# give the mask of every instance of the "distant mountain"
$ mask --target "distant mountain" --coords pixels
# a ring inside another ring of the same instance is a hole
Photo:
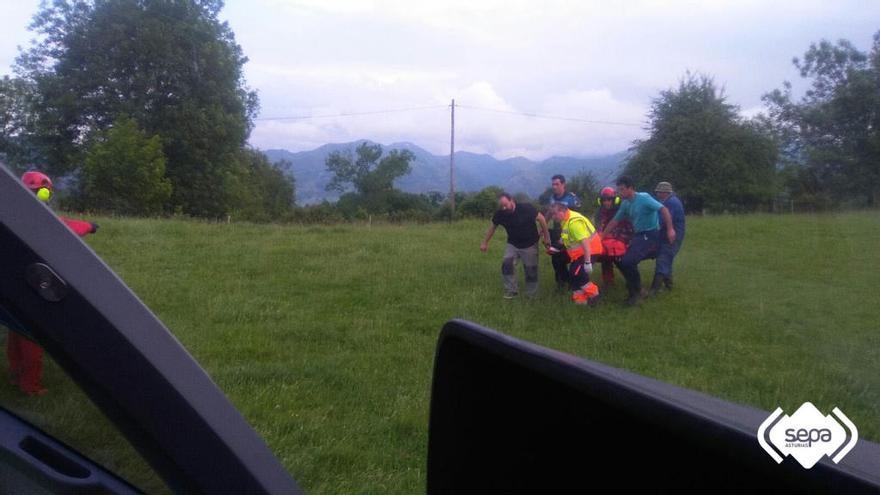
[[[558,174],[572,176],[581,171],[592,171],[602,185],[610,183],[619,172],[626,157],[626,152],[605,156],[585,158],[554,157],[538,162],[521,157],[499,160],[489,155],[463,152],[455,152],[455,182],[457,191],[468,192],[477,191],[491,185],[497,185],[512,193],[523,192],[535,198],[549,186],[551,175]],[[363,141],[324,145],[314,150],[294,153],[281,149],[265,150],[271,162],[277,163],[285,160],[291,164],[284,170],[296,178],[297,202],[302,205],[337,199],[338,194],[324,190],[333,176],[325,168],[325,158],[334,151],[353,150]],[[394,149],[407,149],[415,155],[411,173],[397,181],[394,185],[404,191],[418,193],[433,191],[449,192],[449,156],[436,156],[411,143],[402,142],[383,146],[383,151]]]

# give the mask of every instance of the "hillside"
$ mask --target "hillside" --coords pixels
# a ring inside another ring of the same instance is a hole
[[[610,182],[618,172],[625,157],[625,152],[607,156],[588,158],[554,157],[538,162],[521,157],[499,160],[489,155],[462,151],[455,154],[456,189],[463,192],[476,191],[491,185],[498,185],[511,192],[523,192],[536,197],[549,185],[550,177],[558,172],[569,177],[583,170],[593,172],[602,183]],[[354,149],[362,140],[350,143],[328,144],[314,150],[294,153],[286,150],[274,149],[265,151],[270,160],[275,163],[285,160],[292,164],[284,170],[293,175],[297,182],[297,203],[308,204],[337,199],[335,193],[325,191],[325,187],[331,178],[324,165],[326,156],[335,151]],[[411,173],[397,182],[396,186],[407,192],[422,193],[433,191],[447,192],[449,187],[449,155],[434,155],[411,143],[395,143],[390,145],[383,145],[383,150],[398,149],[407,149],[415,155]]]

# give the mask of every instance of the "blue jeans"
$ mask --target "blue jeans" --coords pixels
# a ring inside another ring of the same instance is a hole
[[[590,273],[587,272],[585,268],[585,257],[581,256],[570,263],[568,270],[569,282],[572,293],[573,292],[580,290],[590,282]]]
[[[642,260],[656,257],[658,250],[660,239],[660,230],[654,230],[635,233],[628,247],[626,252],[620,261],[619,267],[626,280],[627,288],[632,292],[637,292],[641,290],[641,279],[638,265]]]
[[[674,244],[669,244],[668,240],[664,238],[660,239],[659,249],[656,260],[655,274],[663,277],[667,279],[671,277],[672,273],[674,259],[681,247],[684,237],[684,232],[676,232],[677,236]]]

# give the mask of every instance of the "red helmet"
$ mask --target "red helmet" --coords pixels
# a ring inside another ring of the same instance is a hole
[[[620,197],[616,195],[615,190],[611,187],[605,187],[601,190],[599,198],[597,198],[597,205],[602,206],[602,200],[612,200],[614,206],[620,205]]]
[[[28,189],[35,191],[45,187],[51,191],[53,188],[52,180],[46,175],[38,171],[28,171],[21,178],[21,180]]]

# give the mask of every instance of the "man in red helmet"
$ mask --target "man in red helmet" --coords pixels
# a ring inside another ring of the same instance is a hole
[[[626,252],[627,246],[633,234],[632,224],[626,220],[622,220],[617,224],[616,228],[612,231],[602,233],[602,253],[594,256],[593,261],[601,264],[602,280],[605,285],[612,285],[614,281],[614,266]],[[606,187],[601,190],[600,195],[597,199],[598,207],[593,222],[598,231],[602,232],[618,211],[621,200],[612,187]]]
[[[19,387],[25,394],[33,396],[43,395],[48,391],[42,385],[43,365],[42,361],[43,349],[37,344],[25,337],[10,329],[7,339],[7,355],[11,382]],[[51,179],[43,173],[36,171],[31,171],[24,174],[20,180],[43,202],[47,202],[51,199],[53,192],[53,185]],[[96,232],[98,228],[98,224],[59,217],[73,232],[80,236],[84,236]]]
[[[29,189],[43,202],[49,202],[54,192],[54,188],[51,179],[46,175],[38,171],[29,171],[24,174],[21,179],[25,186]],[[93,233],[97,231],[98,225],[93,223],[68,219],[63,217],[59,217],[68,227],[81,237]]]

